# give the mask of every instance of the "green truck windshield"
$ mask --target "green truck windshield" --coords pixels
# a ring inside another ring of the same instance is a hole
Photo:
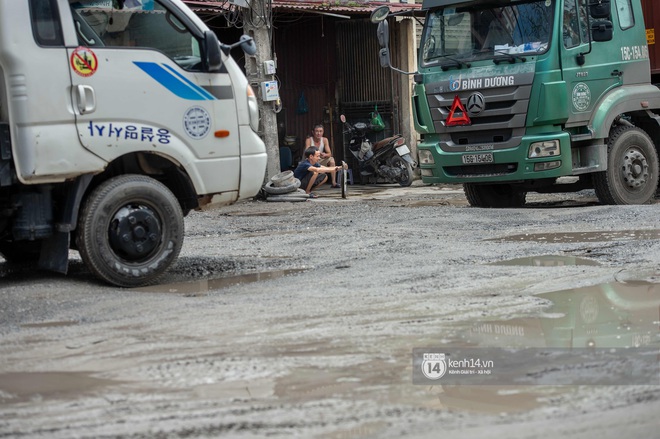
[[[553,23],[555,0],[541,0],[529,2],[509,3],[505,6],[484,5],[481,9],[473,5],[468,8],[443,8],[429,11],[421,43],[421,67],[440,66],[456,66],[473,61],[522,54],[532,55],[542,53],[548,49]]]

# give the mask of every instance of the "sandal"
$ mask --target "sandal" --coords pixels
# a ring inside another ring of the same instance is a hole
[[[318,195],[317,195],[313,193],[309,193],[309,198],[318,198]]]
[[[331,185],[331,188],[338,188],[342,187],[338,184],[333,184],[335,185]]]

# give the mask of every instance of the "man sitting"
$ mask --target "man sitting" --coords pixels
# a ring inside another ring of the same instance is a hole
[[[317,188],[324,184],[328,179],[327,173],[334,173],[342,168],[339,166],[322,166],[318,163],[320,159],[320,151],[315,147],[310,147],[304,150],[304,160],[300,162],[294,172],[294,177],[301,181],[301,186],[306,192],[314,197],[312,193],[311,194],[312,189]]]

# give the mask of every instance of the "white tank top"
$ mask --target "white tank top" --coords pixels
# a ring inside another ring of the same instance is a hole
[[[325,143],[323,140],[323,138],[320,139],[320,145],[317,145],[315,142],[315,138],[313,137],[311,137],[311,145],[318,148],[319,152],[323,153],[324,151]]]

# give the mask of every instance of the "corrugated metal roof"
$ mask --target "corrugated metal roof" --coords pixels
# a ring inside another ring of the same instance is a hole
[[[314,12],[339,12],[356,15],[363,14],[368,14],[380,6],[387,5],[392,13],[397,13],[407,11],[413,11],[418,15],[421,10],[421,4],[410,3],[366,2],[347,1],[345,4],[332,4],[326,0],[272,0],[272,6],[273,10],[282,12],[287,10],[303,12],[307,11]],[[228,9],[230,5],[228,1],[205,0],[183,0],[193,11],[203,11]]]

